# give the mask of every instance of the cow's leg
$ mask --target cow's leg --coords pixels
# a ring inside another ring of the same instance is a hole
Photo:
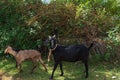
[[[83,61],[83,62],[85,66],[85,74],[86,72],[85,78],[88,78],[88,61]]]
[[[54,73],[59,63],[57,61],[56,63],[55,61],[54,66],[51,77],[50,76],[49,80],[53,80]]]
[[[62,62],[60,62],[59,65],[60,65],[61,75],[59,76],[63,76],[64,72],[63,73]]]

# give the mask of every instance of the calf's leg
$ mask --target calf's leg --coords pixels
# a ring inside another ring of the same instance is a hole
[[[15,59],[15,64],[16,62],[15,66],[17,69],[17,61]]]
[[[39,59],[41,63],[45,69],[46,72],[47,70],[46,65],[45,65],[43,60],[40,58]]]
[[[20,72],[24,71],[20,68],[22,68],[21,64],[18,64],[17,62],[17,67],[19,71]]]
[[[32,74],[37,66],[38,66],[37,61],[33,61],[33,67],[30,73]]]
[[[21,63],[22,65],[22,61],[18,59],[16,59],[17,69],[18,67],[19,72],[22,72],[22,70],[21,67],[22,69]]]

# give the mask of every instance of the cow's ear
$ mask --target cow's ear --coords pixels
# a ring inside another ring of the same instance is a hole
[[[53,38],[56,38],[56,35],[53,35]]]
[[[49,40],[53,37],[49,36],[48,36]]]

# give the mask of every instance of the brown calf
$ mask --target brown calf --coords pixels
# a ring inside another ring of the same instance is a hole
[[[5,53],[7,53],[13,55],[15,58],[17,63],[17,67],[21,73],[22,69],[21,68],[21,63],[25,60],[27,59],[32,61],[34,65],[31,71],[32,74],[34,70],[37,66],[37,63],[39,60],[47,72],[47,70],[46,65],[44,63],[41,57],[41,54],[36,50],[21,50],[18,52],[14,51],[11,46],[9,46],[5,49]]]

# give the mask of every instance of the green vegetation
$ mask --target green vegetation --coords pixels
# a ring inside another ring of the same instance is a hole
[[[90,63],[89,69],[90,67],[89,71],[90,75],[89,73],[89,78],[87,79],[84,78],[84,65],[80,63],[75,64],[75,63],[64,62],[63,66],[64,72],[65,73],[63,77],[59,76],[60,75],[60,71],[59,66],[57,69],[55,73],[55,80],[119,80],[120,78],[120,67],[119,67],[120,65],[116,65],[115,63],[103,62],[101,62],[95,63],[90,60],[89,65]],[[12,59],[8,58],[7,60],[5,59],[6,60],[1,60],[0,67],[0,74],[2,78],[5,78],[2,80],[9,80],[13,79],[18,80],[48,80],[48,79],[50,76],[52,71],[53,65],[52,61],[51,63],[50,61],[48,68],[48,72],[45,72],[43,67],[40,64],[38,69],[37,67],[35,71],[33,74],[30,74],[30,71],[32,67],[32,63],[28,62],[24,62],[22,66],[23,66],[23,71],[20,75],[20,73],[18,73],[18,71],[15,67],[15,61]]]
[[[31,63],[27,62],[23,65],[26,71],[21,74],[21,78],[17,71],[18,70],[14,68],[14,61],[11,59],[6,60],[4,54],[4,49],[9,45],[16,49],[35,49],[37,45],[43,45],[43,41],[45,41],[48,36],[49,35],[56,34],[59,41],[62,45],[76,44],[80,44],[82,43],[86,45],[87,47],[92,42],[90,41],[95,41],[95,44],[93,48],[90,52],[90,60],[92,60],[90,63],[90,76],[88,80],[118,80],[120,79],[119,70],[120,68],[118,67],[120,62],[120,0],[51,0],[50,4],[44,3],[43,4],[41,0],[1,0],[0,3],[0,78],[2,73],[6,76],[10,77],[11,76],[16,79],[19,80],[19,76],[22,80],[32,79],[30,80],[47,80],[51,73],[53,63],[50,63],[49,69],[48,73],[44,72],[44,70],[38,68],[34,74],[33,75],[29,75],[29,70],[31,67]],[[81,65],[77,66],[70,66],[72,65],[76,65],[73,63],[66,63],[64,64],[65,76],[63,77],[58,76],[59,74],[59,70],[56,71],[55,75],[55,79],[62,80],[77,80],[81,79],[84,80],[82,75],[83,69]],[[112,79],[115,75],[116,79]],[[6,57],[9,58],[13,58],[11,57]],[[73,67],[73,69],[69,68]]]

